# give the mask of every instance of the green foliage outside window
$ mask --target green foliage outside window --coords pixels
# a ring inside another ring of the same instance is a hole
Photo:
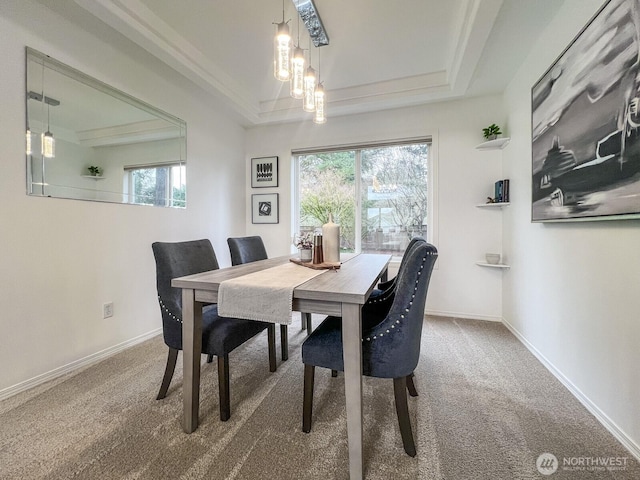
[[[360,190],[361,229],[360,236],[363,251],[402,250],[412,236],[426,234],[428,196],[427,169],[428,143],[388,146],[360,150]],[[333,214],[335,221],[341,225],[341,245],[343,250],[355,249],[356,183],[355,150],[304,155],[299,157],[300,165],[299,191],[300,197],[300,227],[308,229],[318,228],[327,221],[329,213]]]

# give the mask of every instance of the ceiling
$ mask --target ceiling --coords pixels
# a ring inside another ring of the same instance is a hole
[[[330,45],[311,49],[311,63],[320,73],[327,96],[327,117],[344,115],[502,92],[528,53],[534,41],[562,5],[562,0],[314,0],[330,41]],[[274,22],[282,21],[283,0],[66,0],[39,0],[43,4],[84,28],[121,43],[123,37],[141,47],[232,108],[245,126],[310,119],[312,115],[302,111],[301,100],[290,99],[288,83],[277,82],[272,73]],[[289,19],[293,37],[297,40],[298,24],[294,0],[284,0],[285,20]],[[308,34],[300,21],[300,44],[305,49],[309,44]],[[103,22],[109,28],[92,29],[91,23]]]

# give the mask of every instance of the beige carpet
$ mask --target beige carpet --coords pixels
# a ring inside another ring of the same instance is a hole
[[[301,433],[303,367],[300,360],[300,345],[305,336],[296,322],[290,327],[290,360],[279,364],[275,374],[268,371],[266,332],[231,354],[232,418],[227,422],[219,422],[216,364],[203,365],[201,397],[201,426],[193,435],[181,432],[181,362],[166,400],[154,400],[161,380],[167,351],[159,336],[79,372],[75,372],[0,403],[0,478],[5,479],[348,479],[343,377],[331,378],[329,371],[317,370],[313,428],[310,434]],[[365,471],[367,479],[639,479],[640,465],[504,327],[497,323],[428,317],[423,335],[422,357],[415,377],[420,396],[409,400],[418,452],[414,459],[404,453],[396,421],[391,380],[369,379],[364,380],[364,431]],[[563,470],[563,458],[625,457],[626,470],[588,469],[573,471]],[[544,478],[536,468],[536,458],[545,451],[555,455],[561,464],[556,473]]]

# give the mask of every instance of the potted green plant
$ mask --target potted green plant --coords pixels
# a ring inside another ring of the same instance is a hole
[[[483,134],[486,140],[493,140],[497,138],[497,136],[502,134],[502,133],[499,126],[495,124],[491,124],[491,125],[485,128],[483,128]]]
[[[89,166],[88,169],[90,175],[93,176],[101,176],[101,171],[100,167],[94,166]]]

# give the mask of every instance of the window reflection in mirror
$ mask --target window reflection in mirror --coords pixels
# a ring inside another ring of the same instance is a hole
[[[140,167],[125,167],[125,174],[126,184],[125,191],[133,203],[148,205],[181,207],[185,206],[186,185],[185,180],[185,166],[178,164]]]
[[[28,47],[26,53],[26,127],[27,191],[28,195],[182,208],[186,207],[186,123],[181,120]]]

